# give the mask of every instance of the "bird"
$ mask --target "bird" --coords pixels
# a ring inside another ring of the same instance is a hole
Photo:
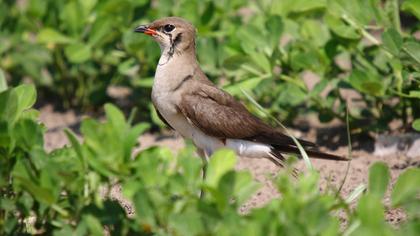
[[[156,20],[148,24],[135,27],[134,32],[142,33],[149,36],[160,45],[161,54],[156,68],[151,95],[152,102],[160,119],[169,127],[175,130],[185,139],[190,139],[197,148],[197,153],[207,162],[215,151],[221,148],[233,149],[237,155],[253,158],[267,158],[278,166],[284,166],[285,162],[284,154],[300,154],[299,149],[293,138],[269,125],[248,111],[246,107],[231,95],[218,87],[207,77],[200,67],[196,54],[196,28],[188,21],[182,18],[173,16]],[[319,151],[315,143],[301,139],[297,139],[309,156],[316,158],[346,161],[345,157]]]

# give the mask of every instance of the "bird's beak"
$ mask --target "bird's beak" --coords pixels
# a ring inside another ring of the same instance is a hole
[[[134,30],[134,32],[144,33],[144,34],[152,36],[157,34],[157,31],[155,29],[151,28],[150,28],[146,25],[141,25],[137,27]]]

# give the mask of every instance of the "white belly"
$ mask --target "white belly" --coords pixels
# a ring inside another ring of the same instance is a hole
[[[250,157],[257,158],[263,158],[269,156],[270,150],[270,146],[264,144],[238,139],[226,139],[224,142],[220,139],[207,135],[187,121],[187,120],[183,115],[179,114],[166,114],[163,112],[161,112],[162,115],[169,124],[178,132],[185,138],[191,139],[196,146],[204,151],[209,156],[215,152],[216,150],[224,147],[229,148],[235,151],[237,155]]]
[[[209,156],[218,149],[226,147],[234,150],[238,155],[258,158],[270,156],[270,146],[264,144],[238,139],[228,139],[224,140],[207,135],[199,129],[193,125],[180,113],[176,107],[178,95],[162,91],[156,90],[152,92],[152,98],[157,109],[166,121],[179,133],[185,138],[191,139],[196,146],[204,151]]]
[[[207,135],[200,130],[189,122],[187,120],[183,115],[178,113],[170,114],[160,111],[160,112],[165,119],[177,132],[181,134],[184,138],[191,139],[196,146],[209,154],[213,153],[215,150],[224,146],[224,143],[219,139]]]

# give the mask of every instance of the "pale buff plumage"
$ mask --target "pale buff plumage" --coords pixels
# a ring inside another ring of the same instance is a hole
[[[155,21],[150,24],[137,27],[135,31],[147,34],[160,44],[161,56],[156,70],[152,92],[152,101],[158,113],[167,124],[178,132],[185,138],[192,139],[202,156],[208,157],[216,150],[223,147],[231,148],[240,155],[259,158],[267,158],[278,165],[282,165],[283,157],[280,153],[299,153],[299,151],[291,138],[274,129],[247,111],[245,107],[231,96],[218,88],[208,79],[201,69],[196,59],[195,44],[195,37],[196,29],[189,22],[177,17],[169,17]],[[310,156],[321,158],[337,160],[347,160],[342,157],[320,152],[314,149],[314,144],[308,141],[300,140],[305,149]]]

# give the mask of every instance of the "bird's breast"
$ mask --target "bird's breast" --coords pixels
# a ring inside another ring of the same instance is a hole
[[[167,122],[177,131],[185,138],[192,138],[191,126],[183,115],[178,111],[177,106],[177,99],[173,93],[167,92],[160,90],[156,91],[154,88],[152,91],[152,100],[155,107],[159,112],[165,120]]]

